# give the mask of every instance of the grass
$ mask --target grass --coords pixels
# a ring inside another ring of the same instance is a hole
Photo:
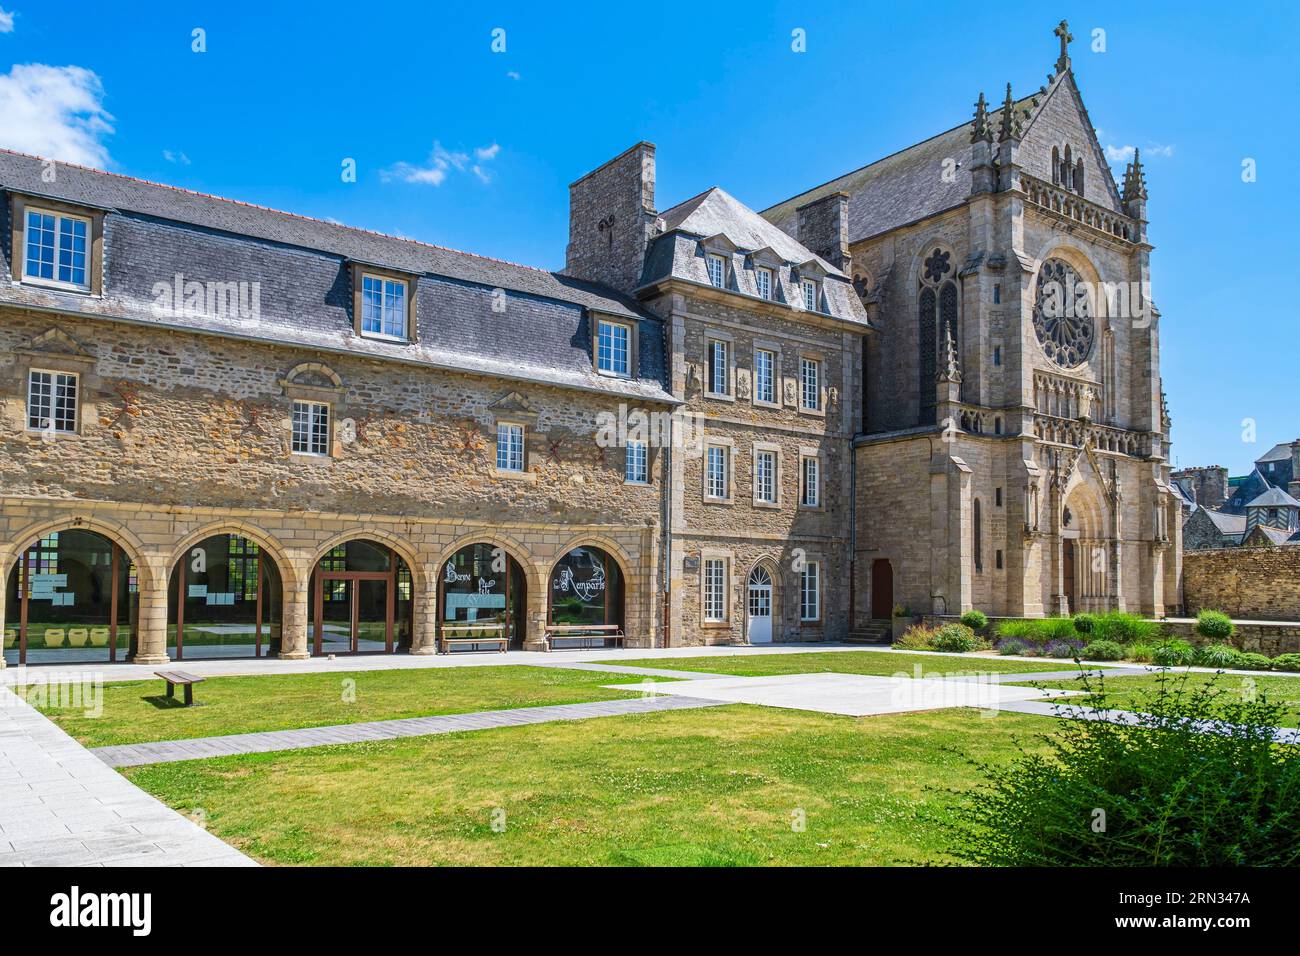
[[[195,687],[196,707],[187,708],[165,698],[162,680],[104,684],[102,715],[88,716],[84,707],[48,707],[36,696],[46,689],[41,685],[13,690],[33,696],[31,702],[82,744],[92,747],[477,711],[631,698],[638,693],[605,689],[601,684],[625,684],[638,680],[628,675],[556,668],[511,665],[211,678]]]
[[[925,676],[979,671],[1031,673],[1075,668],[1071,661],[1047,660],[1030,662],[1005,660],[994,656],[966,657],[929,653],[865,652],[844,651],[840,652],[815,652],[780,654],[618,661],[621,665],[744,676],[761,676],[826,672],[886,676],[902,673],[913,676],[918,665]]]
[[[1285,706],[1287,710],[1283,726],[1300,726],[1300,677],[1269,676],[1263,677],[1236,674],[1226,671],[1222,674],[1200,673],[1175,670],[1167,680],[1169,689],[1184,685],[1189,691],[1197,685],[1215,683],[1227,694],[1255,693],[1266,696],[1269,700]],[[1160,678],[1154,674],[1107,677],[1104,682],[1105,694],[1096,699],[1107,706],[1122,709],[1142,709],[1142,702],[1158,691]],[[1032,682],[1034,686],[1083,690],[1083,685],[1076,679],[1061,681]],[[1077,698],[1066,703],[1092,705],[1092,699]],[[1097,681],[1091,681],[1093,688],[1098,686]]]
[[[986,718],[973,711],[953,710],[859,719],[736,705],[727,707],[549,724],[140,767],[125,771],[132,781],[183,812],[202,811],[211,832],[265,863],[323,865],[862,865],[943,861],[947,837],[931,822],[978,779],[969,759],[1003,764],[1014,756],[1017,742],[1052,728],[1055,719],[1014,715]],[[802,812],[807,828],[795,827]]]

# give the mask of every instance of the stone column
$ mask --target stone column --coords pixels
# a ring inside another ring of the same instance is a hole
[[[524,641],[524,650],[535,651],[546,651],[545,634],[547,595],[543,588],[534,586],[533,579],[539,572],[534,568],[534,573],[526,576],[528,583],[526,630]]]
[[[0,557],[0,636],[4,636],[5,628],[6,598],[7,596],[7,576],[3,573],[8,562],[2,557]],[[0,669],[4,669],[7,665],[2,655],[0,655]],[[12,649],[17,650],[17,643],[16,639]]]
[[[291,660],[304,660],[310,657],[308,626],[308,602],[310,598],[310,590],[307,583],[309,575],[305,578],[300,568],[297,584],[292,588],[285,586],[283,598],[280,659]]]
[[[424,568],[425,584],[419,594],[415,595],[413,610],[413,629],[411,654],[430,655],[437,653],[437,611],[438,589],[436,565],[429,565]]]
[[[131,659],[132,663],[151,665],[166,664],[170,660],[167,652],[168,600],[167,590],[168,576],[165,569],[154,568],[150,578],[150,586],[141,589],[138,600],[138,617],[135,654]]]

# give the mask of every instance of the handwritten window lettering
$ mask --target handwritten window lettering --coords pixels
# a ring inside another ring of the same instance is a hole
[[[622,579],[617,563],[603,550],[592,547],[580,547],[569,552],[558,561],[552,572],[550,582],[550,620],[552,624],[595,625],[620,624]]]

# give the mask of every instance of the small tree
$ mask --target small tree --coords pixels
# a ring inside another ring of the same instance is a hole
[[[1206,609],[1199,612],[1195,628],[1198,634],[1214,642],[1222,642],[1230,640],[1236,634],[1236,626],[1226,613]]]

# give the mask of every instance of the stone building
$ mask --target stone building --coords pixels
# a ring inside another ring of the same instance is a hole
[[[982,95],[972,121],[759,214],[716,187],[660,212],[655,195],[655,147],[642,142],[572,183],[566,268],[554,273],[14,153],[0,153],[0,604],[7,662],[386,652],[433,653],[438,634],[502,636],[509,646],[543,650],[551,627],[620,628],[635,646],[842,639],[905,606],[922,611],[1039,615],[1114,606],[1154,614],[1178,604],[1180,507],[1168,484],[1169,423],[1159,385],[1158,316],[1145,293],[1149,264],[1143,171],[1136,155],[1120,190],[1112,180],[1072,75],[1062,23],[1060,58],[1048,87],[989,111]]]
[[[1119,186],[1113,179],[1071,69],[1068,26],[1057,27],[1060,53],[1046,86],[1016,98],[1009,83],[999,110],[978,96],[973,120],[774,206],[763,214],[792,233],[811,203],[833,209],[848,240],[852,274],[878,332],[866,338],[862,424],[856,441],[856,602],[859,616],[884,617],[898,604],[918,613],[957,613],[973,607],[998,615],[1037,615],[1112,608],[1157,615],[1179,605],[1179,504],[1169,485],[1170,424],[1161,390],[1157,309],[1150,300],[1145,175],[1136,152]]]
[[[1300,440],[1277,444],[1257,459],[1249,475],[1229,477],[1227,469],[1217,465],[1182,469],[1172,473],[1173,482],[1185,498],[1183,533],[1185,549],[1196,550],[1243,546],[1263,547],[1300,543]]]

